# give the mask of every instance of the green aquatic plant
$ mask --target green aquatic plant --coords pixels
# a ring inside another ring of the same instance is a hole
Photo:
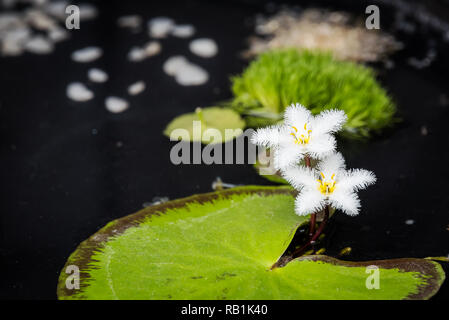
[[[329,218],[338,210],[350,215],[357,215],[361,206],[356,192],[374,183],[376,179],[373,173],[364,169],[346,170],[342,154],[335,153],[336,145],[333,135],[341,129],[347,118],[342,110],[327,110],[315,117],[303,106],[296,104],[285,109],[284,124],[258,129],[251,141],[273,151],[275,166],[292,186],[272,187],[251,186],[241,187],[188,197],[148,207],[136,213],[111,222],[81,244],[69,258],[59,279],[57,292],[60,299],[254,299],[428,299],[436,293],[445,279],[445,273],[438,262],[413,258],[357,262],[347,262],[323,255],[324,248],[317,250]],[[197,141],[203,141],[200,137],[201,130],[189,124],[218,125],[214,121],[224,110],[211,108],[206,114],[202,109],[177,119],[170,136],[176,130],[196,135]],[[293,241],[299,239],[308,224],[309,233],[305,243]],[[80,270],[76,278],[69,272],[74,265]]]
[[[428,299],[436,293],[444,280],[445,275],[439,263],[423,259],[400,259],[358,262],[341,261],[325,255],[308,255],[290,261],[281,267],[272,266],[284,253],[292,240],[296,230],[309,220],[306,216],[299,216],[294,213],[295,192],[289,187],[263,187],[247,186],[175,200],[146,208],[134,214],[111,222],[81,244],[69,258],[60,276],[57,293],[59,299],[296,299]],[[71,282],[74,276],[66,272],[67,268],[74,265],[80,267],[79,289],[72,289]],[[376,267],[380,274],[380,290],[373,290],[369,275],[370,267]]]
[[[301,248],[294,252],[294,256],[299,256],[319,238],[333,209],[337,209],[351,216],[359,215],[360,201],[356,192],[376,182],[375,174],[365,169],[346,170],[346,164],[342,154],[336,151],[336,141],[333,135],[341,130],[348,118],[343,110],[326,110],[314,117],[306,107],[299,104],[293,104],[284,111],[284,121],[282,125],[276,125],[257,129],[252,138],[252,142],[263,147],[269,147],[273,154],[273,161],[274,167],[299,193],[295,205],[295,213],[301,216],[310,215],[309,242]],[[315,233],[316,217],[320,212],[324,212],[324,218],[319,228]],[[317,162],[313,167],[312,162]]]
[[[173,140],[179,140],[201,142],[205,144],[212,144],[225,142],[233,139],[241,134],[245,126],[245,122],[238,113],[231,109],[218,107],[210,107],[206,108],[197,108],[194,112],[182,114],[171,121],[166,127],[163,134]],[[208,130],[213,129],[212,131]]]
[[[254,60],[242,74],[232,78],[232,90],[234,97],[228,105],[243,114],[247,115],[247,126],[258,127],[279,122],[286,107],[293,103],[300,103],[307,106],[313,114],[317,114],[324,110],[336,108],[345,111],[348,117],[342,134],[354,138],[368,137],[373,132],[378,132],[385,127],[393,123],[396,107],[392,100],[376,80],[374,70],[365,66],[350,62],[337,61],[330,54],[307,51],[287,50],[280,50],[264,53]]]
[[[376,181],[373,173],[364,169],[346,170],[343,156],[335,151],[335,141],[332,135],[340,130],[346,119],[344,112],[337,110],[326,111],[314,118],[304,106],[293,105],[286,109],[284,125],[258,129],[252,138],[253,142],[276,151],[274,155],[276,167],[293,187],[262,187],[250,186],[233,188],[172,201],[146,208],[139,212],[111,222],[79,246],[66,262],[65,271],[74,265],[79,268],[78,290],[74,292],[72,284],[73,276],[61,271],[57,292],[60,299],[289,299],[428,299],[436,293],[445,279],[444,272],[439,263],[423,259],[400,259],[358,262],[347,262],[323,255],[324,248],[317,250],[328,220],[338,210],[352,216],[359,214],[360,204],[356,193]],[[298,241],[307,225],[310,239],[304,243]],[[202,110],[196,110],[199,121],[205,120]],[[319,161],[313,168],[313,160]],[[325,212],[321,219],[319,212]],[[302,159],[306,166],[299,164]]]

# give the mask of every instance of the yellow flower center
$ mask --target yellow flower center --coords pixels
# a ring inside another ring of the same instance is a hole
[[[330,180],[326,180],[325,176],[321,171],[320,176],[321,174],[321,179],[317,180],[319,184],[318,187],[321,193],[327,195],[331,194],[335,189],[336,181],[334,180],[335,176],[333,173]]]
[[[313,130],[307,129],[307,124],[308,123],[304,124],[304,130],[301,130],[301,132],[294,126],[292,126],[294,132],[291,132],[291,134],[294,138],[294,140],[295,144],[299,144],[303,145],[308,143],[310,139],[310,135],[312,131]]]

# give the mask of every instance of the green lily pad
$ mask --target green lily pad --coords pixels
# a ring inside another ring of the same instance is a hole
[[[444,274],[439,263],[422,259],[403,259],[368,262],[346,262],[323,256],[306,256],[292,261],[282,268],[269,269],[287,248],[298,226],[307,222],[307,217],[300,217],[294,214],[294,191],[289,187],[243,187],[189,197],[146,208],[134,214],[111,222],[80,245],[69,258],[60,276],[57,290],[59,299],[406,299],[426,299],[436,293],[444,278]],[[365,267],[369,265],[377,265],[380,271],[380,289],[367,289],[365,285],[368,275]],[[69,276],[65,271],[71,264],[80,268],[80,289],[70,289],[65,286]]]
[[[207,144],[222,143],[233,139],[241,134],[246,124],[239,114],[233,110],[228,108],[214,107],[209,107],[203,109],[199,108],[194,112],[181,115],[172,120],[167,126],[164,131],[164,135],[175,140],[180,140],[196,142],[201,142]],[[210,129],[217,129],[215,130],[208,130]],[[195,125],[197,126],[195,130]]]

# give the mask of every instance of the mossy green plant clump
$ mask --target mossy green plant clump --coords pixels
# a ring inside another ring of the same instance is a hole
[[[313,114],[317,114],[324,110],[334,108],[344,110],[349,118],[343,130],[343,135],[358,138],[369,137],[371,133],[378,132],[383,128],[393,123],[396,106],[386,92],[377,81],[373,70],[365,66],[354,63],[335,60],[331,54],[325,53],[288,49],[268,52],[261,55],[240,75],[232,78],[232,89],[234,97],[229,105],[247,116],[247,125],[257,127],[280,121],[285,108],[293,103],[299,103],[309,108]]]

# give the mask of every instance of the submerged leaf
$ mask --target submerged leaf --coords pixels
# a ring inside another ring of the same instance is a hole
[[[444,278],[444,274],[439,263],[422,259],[401,259],[360,263],[340,261],[326,256],[306,256],[292,261],[282,268],[269,269],[288,247],[298,226],[307,222],[307,217],[300,217],[294,214],[294,195],[291,187],[241,187],[212,193],[193,196],[146,208],[132,215],[113,221],[81,244],[68,260],[66,266],[75,265],[80,268],[80,290],[71,290],[66,287],[67,273],[61,272],[58,287],[58,298],[63,299],[383,299],[428,298],[436,293]],[[367,290],[366,283],[367,277],[366,266],[375,264],[380,268],[380,289]]]
[[[219,107],[210,107],[202,109],[198,108],[195,112],[183,114],[175,118],[169,123],[164,131],[164,135],[171,137],[176,140],[183,140],[201,142],[206,144],[226,142],[233,139],[241,134],[245,126],[245,122],[238,113],[233,110]],[[184,129],[182,133],[176,129]],[[207,130],[209,129],[217,129],[215,130]]]

